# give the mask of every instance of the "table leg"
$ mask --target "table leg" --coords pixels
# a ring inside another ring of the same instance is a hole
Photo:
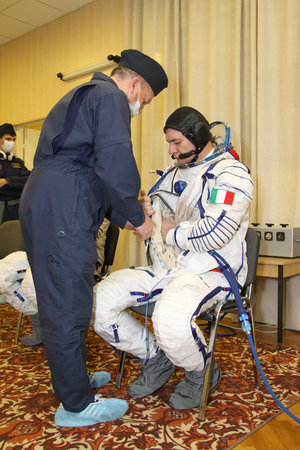
[[[277,338],[278,348],[281,349],[283,330],[283,285],[284,281],[283,276],[283,267],[282,265],[278,265],[278,301],[277,322]]]

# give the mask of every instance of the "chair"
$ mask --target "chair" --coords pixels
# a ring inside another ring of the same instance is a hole
[[[106,233],[106,238],[104,250],[104,261],[101,272],[101,279],[105,278],[109,273],[114,260],[115,253],[118,241],[119,235],[119,227],[112,223],[110,223]]]
[[[234,299],[232,298],[219,303],[213,307],[211,311],[206,311],[203,315],[199,315],[199,319],[207,320],[211,323],[210,330],[210,334],[207,352],[210,357],[206,360],[204,381],[200,406],[199,411],[199,419],[204,420],[206,404],[207,404],[213,357],[218,325],[221,319],[220,315],[221,311],[228,313],[236,313],[238,310]],[[242,299],[244,303],[251,322],[253,343],[255,344],[254,326],[254,321],[252,307],[252,296],[253,286],[255,281],[260,241],[258,235],[254,229],[249,228],[246,237],[247,249],[248,271],[247,278],[242,291]],[[126,356],[126,352],[121,352],[119,367],[116,382],[116,387],[120,388]],[[137,306],[130,307],[130,310],[144,316],[146,315],[146,304]],[[151,317],[155,306],[155,302],[148,304],[148,317]],[[259,383],[259,372],[256,366],[255,376],[257,384]]]
[[[229,300],[220,302],[215,305],[212,311],[206,311],[204,316],[211,315],[211,320],[209,341],[207,349],[208,358],[205,365],[205,373],[202,392],[201,401],[199,409],[199,418],[202,422],[205,417],[205,411],[207,403],[210,383],[213,358],[218,325],[221,319],[221,312],[228,313],[237,313],[238,311],[234,298],[230,298]],[[253,289],[256,277],[256,272],[259,253],[260,240],[257,232],[253,229],[249,228],[246,236],[247,250],[248,272],[247,276],[241,295],[245,309],[249,317],[251,324],[251,332],[254,345],[256,345],[255,338],[255,334],[253,310],[253,302],[252,298],[253,294]],[[260,379],[258,370],[253,357],[253,363],[255,367],[254,375],[257,385],[259,385]]]
[[[17,251],[25,251],[25,246],[23,240],[21,229],[20,222],[19,220],[11,220],[0,224],[0,259],[4,258],[10,254]],[[15,337],[15,342],[16,344],[18,339],[22,318],[22,313],[19,313],[18,321],[17,326]]]
[[[25,251],[25,248],[21,231],[20,222],[19,220],[11,220],[0,224],[0,259],[3,259],[11,253],[18,251]]]
[[[106,238],[104,250],[104,260],[100,276],[100,280],[105,278],[109,273],[114,260],[115,253],[117,245],[119,234],[119,228],[114,223],[110,223],[106,233]],[[20,311],[19,315],[16,333],[15,338],[15,344],[17,344],[22,320],[22,314]]]

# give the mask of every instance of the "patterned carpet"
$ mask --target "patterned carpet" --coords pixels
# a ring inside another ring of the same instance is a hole
[[[14,336],[17,320],[17,313],[10,305],[0,305],[0,363],[1,369],[0,448],[9,450],[68,449],[149,449],[153,450],[188,449],[229,449],[238,441],[276,415],[280,410],[266,389],[255,390],[249,346],[246,337],[217,338],[216,357],[223,371],[223,377],[218,388],[211,397],[204,422],[198,422],[196,409],[185,411],[172,410],[167,403],[170,394],[176,385],[183,377],[183,371],[179,369],[175,372],[167,384],[154,394],[142,400],[131,400],[127,393],[127,385],[136,378],[139,371],[139,362],[134,359],[126,359],[122,388],[118,389],[114,385],[118,366],[119,356],[90,329],[87,340],[88,370],[94,371],[101,369],[112,372],[112,381],[99,391],[106,397],[112,396],[125,399],[129,402],[130,407],[126,416],[112,423],[101,424],[85,428],[57,428],[54,423],[54,416],[58,403],[51,390],[49,373],[42,344],[34,348],[27,348],[19,344],[14,346]],[[290,406],[299,398],[300,388],[299,365],[300,352],[294,349],[286,349],[280,352],[270,345],[258,345],[258,355],[268,380],[276,394],[286,407]],[[32,332],[26,318],[20,334]]]

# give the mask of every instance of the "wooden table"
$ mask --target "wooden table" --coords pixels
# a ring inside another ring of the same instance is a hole
[[[280,349],[282,343],[283,321],[283,302],[284,280],[287,278],[300,274],[300,258],[285,258],[277,257],[259,256],[257,270],[256,274],[258,277],[275,278],[278,280],[277,305],[277,342]]]

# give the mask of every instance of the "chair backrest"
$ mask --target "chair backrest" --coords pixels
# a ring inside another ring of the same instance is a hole
[[[247,277],[245,282],[244,287],[248,287],[255,282],[256,277],[256,273],[258,260],[260,243],[260,239],[256,231],[252,228],[248,228],[245,240],[247,245],[247,252],[248,270]]]
[[[21,231],[20,222],[19,220],[10,220],[12,221],[7,221],[1,224],[0,225],[0,259],[4,258],[11,253],[18,251],[25,251],[25,247]]]
[[[113,263],[119,235],[119,227],[112,223],[111,222],[106,232],[106,238],[104,252],[104,261],[102,271],[102,276],[108,274],[109,270]]]

